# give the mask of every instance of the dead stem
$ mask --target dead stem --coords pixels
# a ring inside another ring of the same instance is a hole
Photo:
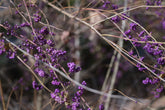
[[[0,79],[0,91],[1,97],[3,108],[4,110],[8,110],[6,108],[5,101],[4,97],[3,92],[1,81]]]

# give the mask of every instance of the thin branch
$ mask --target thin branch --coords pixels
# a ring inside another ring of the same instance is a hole
[[[117,53],[116,49],[115,51],[114,49],[113,56],[112,55],[111,60],[109,64],[108,68],[104,82],[102,86],[102,87],[101,91],[105,91],[107,84],[108,80],[110,77],[110,73],[112,69],[113,64],[115,59],[115,57]]]
[[[74,43],[76,51],[75,52],[75,56],[77,64],[80,65],[80,56],[81,52],[80,51],[80,34],[79,36],[80,32],[76,32],[75,42]],[[80,82],[81,78],[80,80],[80,74],[81,72],[80,71],[78,72],[74,75],[75,80],[78,82]],[[80,5],[80,0],[76,0],[74,5],[75,5],[76,8],[79,8],[78,10],[80,10],[80,7],[79,9]],[[78,29],[79,28],[79,24],[77,23],[75,23],[74,26],[75,29]]]
[[[14,90],[12,89],[8,97],[7,104],[6,105],[6,109],[8,110],[9,105],[11,98],[12,93],[13,95]]]
[[[94,26],[105,21],[110,19],[118,15],[120,15],[127,12],[135,10],[141,8],[148,8],[146,7],[152,8],[156,8],[165,7],[165,6],[152,6],[144,5],[140,5],[142,6],[137,6],[133,8],[129,9],[125,11],[119,12],[121,13],[116,13],[115,15],[111,16],[99,21],[92,25],[93,26]]]
[[[111,80],[110,87],[108,89],[111,91],[107,92],[111,95],[108,97],[107,98],[107,102],[105,104],[105,110],[108,110],[109,109],[109,105],[111,100],[112,90],[114,89],[115,81],[116,83],[116,78],[119,67],[121,55],[122,54],[118,53],[117,56],[114,66],[114,69]],[[124,19],[122,22],[122,31],[124,31],[126,26],[126,22]],[[126,11],[127,9],[128,0],[125,0],[124,3],[124,9],[122,10]],[[119,39],[118,43],[121,48],[123,47],[123,42],[124,44],[123,39]],[[122,32],[120,36],[124,35],[122,34]]]
[[[4,97],[3,92],[1,81],[0,79],[0,92],[2,104],[4,110],[8,110],[6,108],[5,101]]]

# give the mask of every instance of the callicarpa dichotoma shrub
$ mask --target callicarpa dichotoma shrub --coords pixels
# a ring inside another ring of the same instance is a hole
[[[165,2],[162,0],[144,0],[146,1],[136,0],[88,0],[85,1],[77,0],[15,0],[15,1],[9,0],[8,2],[2,1],[0,8],[0,53],[1,57],[0,90],[0,105],[3,110],[16,109],[59,110],[97,110],[124,109],[132,102],[137,105],[135,109],[150,109],[154,108],[152,104],[154,100],[164,97],[165,69],[164,67],[165,63],[165,32]],[[16,69],[11,69],[13,67]]]

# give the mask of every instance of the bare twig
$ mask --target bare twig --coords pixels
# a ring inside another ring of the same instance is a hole
[[[109,109],[109,105],[111,100],[112,91],[114,88],[115,83],[117,74],[119,67],[119,66],[121,55],[122,54],[118,53],[117,56],[114,66],[114,69],[111,80],[110,87],[108,89],[111,91],[107,92],[111,95],[108,97],[107,98],[107,102],[105,104],[105,110],[108,110]],[[124,3],[124,7],[123,11],[126,11],[127,9],[128,0],[125,0]],[[125,30],[126,22],[124,19],[122,22],[122,30],[124,31]],[[121,48],[123,47],[123,39],[119,39],[118,43]],[[119,35],[121,36],[124,34]]]
[[[75,53],[75,57],[78,65],[80,65],[80,36],[78,32],[76,33],[75,42],[75,49],[76,49]],[[76,73],[74,77],[77,82],[80,82],[80,71]],[[78,8],[80,7],[80,0],[76,0],[75,3],[75,7]],[[75,29],[78,29],[79,28],[79,24],[77,23],[75,23],[74,26]]]
[[[11,97],[11,96],[13,93],[14,92],[13,89],[12,89],[8,97],[7,104],[6,105],[6,109],[8,110],[9,105]]]
[[[112,55],[111,60],[109,64],[108,68],[105,79],[103,84],[102,89],[101,91],[105,91],[107,84],[108,80],[110,77],[110,73],[112,69],[113,64],[115,59],[115,57],[117,53],[116,49],[115,51],[114,49],[113,56]]]
[[[152,6],[144,5],[140,5],[142,6],[137,6],[133,8],[131,8],[125,11],[123,11],[112,16],[111,16],[99,21],[92,25],[93,26],[103,22],[112,18],[118,15],[120,15],[127,12],[135,10],[141,8],[146,8],[147,7],[152,8],[156,8],[165,7],[165,6]]]
[[[0,79],[0,91],[1,99],[3,107],[4,110],[8,110],[6,108],[5,101],[4,97],[3,92],[1,81]]]

